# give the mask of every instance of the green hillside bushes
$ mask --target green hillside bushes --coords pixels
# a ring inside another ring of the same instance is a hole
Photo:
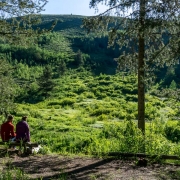
[[[180,142],[180,123],[179,122],[177,123],[170,123],[166,125],[165,130],[165,134],[166,138],[172,141],[172,142],[176,142],[176,143]]]

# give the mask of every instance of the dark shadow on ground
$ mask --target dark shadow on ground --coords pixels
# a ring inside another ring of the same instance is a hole
[[[94,163],[89,164],[84,166],[80,166],[80,164],[77,164],[73,167],[75,168],[70,168],[66,169],[66,171],[57,175],[56,175],[49,177],[48,176],[44,177],[43,176],[43,180],[48,180],[53,178],[54,179],[59,179],[63,177],[71,179],[76,179],[81,180],[88,179],[88,177],[97,178],[102,177],[100,178],[104,178],[108,175],[107,173],[109,172],[106,169],[106,168],[102,166],[108,163],[112,162],[113,159],[102,159],[104,160],[100,160]],[[98,167],[100,167],[101,165],[101,171],[102,171],[106,173],[102,174],[96,174],[98,171]]]
[[[124,160],[112,158],[108,158],[100,159],[96,158],[74,157],[70,157],[54,155],[34,155],[36,156],[21,157],[17,156],[11,161],[11,165],[12,169],[17,168],[23,170],[26,174],[30,175],[31,179],[52,180],[58,179],[65,180],[90,180],[95,179],[102,180],[106,179],[111,180],[128,180],[132,179],[151,180],[163,180],[178,179],[178,172],[180,172],[180,165],[179,167],[155,164],[155,165],[150,164],[146,167],[140,167],[136,166],[134,160]]]
[[[93,173],[96,173],[96,168],[112,161],[114,159],[101,159],[103,160],[97,159],[87,159],[83,160],[82,158],[63,158],[55,156],[48,156],[44,159],[43,160],[41,156],[31,156],[28,158],[21,158],[21,161],[17,161],[12,163],[12,166],[21,169],[28,174],[30,174],[34,176],[32,179],[40,178],[44,180],[52,179],[54,178],[56,179],[61,178],[65,176],[70,178],[75,177],[72,179],[83,179]],[[103,167],[101,167],[101,170],[103,170]]]

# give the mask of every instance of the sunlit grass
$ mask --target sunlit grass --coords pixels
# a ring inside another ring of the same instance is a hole
[[[84,75],[80,78],[81,73],[74,74],[64,76],[58,80],[59,84],[56,89],[55,95],[42,102],[35,104],[17,104],[17,108],[14,113],[15,117],[14,123],[20,120],[22,115],[28,115],[28,122],[30,126],[32,141],[36,141],[42,145],[42,153],[55,153],[53,152],[64,154],[91,154],[96,153],[99,155],[110,151],[125,152],[139,152],[141,149],[143,136],[137,127],[137,119],[136,80],[135,76],[123,77],[117,74],[113,76],[103,75],[98,76]],[[178,108],[172,108],[170,101],[164,101],[160,98],[147,94],[146,105],[146,112],[145,116],[146,120],[146,134],[145,141],[146,153],[151,154],[180,154],[179,145],[167,139],[165,132],[165,127],[170,123],[169,119],[179,114]],[[176,124],[175,121],[172,121],[173,128]]]

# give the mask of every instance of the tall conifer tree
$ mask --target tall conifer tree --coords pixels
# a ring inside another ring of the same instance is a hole
[[[55,86],[55,82],[53,80],[53,71],[51,67],[51,66],[48,65],[46,66],[45,67],[42,74],[38,80],[39,89],[39,93],[40,92],[42,96],[48,97]]]
[[[179,59],[180,41],[179,37],[180,33],[180,0],[109,0],[90,0],[90,8],[94,8],[98,11],[98,4],[104,4],[107,6],[107,10],[99,15],[84,19],[84,27],[88,29],[88,31],[104,31],[108,29],[109,33],[109,47],[117,43],[120,47],[120,49],[125,48],[125,51],[120,56],[116,58],[121,69],[129,69],[138,73],[138,126],[145,134],[145,86],[148,74],[153,71],[155,67],[162,67],[165,65],[171,65],[177,63]]]

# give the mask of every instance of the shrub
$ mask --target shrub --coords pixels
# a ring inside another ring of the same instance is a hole
[[[95,97],[94,93],[90,92],[86,92],[82,94],[87,98],[93,98],[91,99],[95,98]]]
[[[150,132],[150,134],[145,138],[146,152],[148,154],[153,154],[151,155],[158,154],[156,155],[168,154],[166,155],[170,154],[173,154],[174,149],[172,145],[172,143],[171,143],[161,134],[156,134],[152,132]]]
[[[27,111],[23,111],[19,112],[16,112],[16,116],[20,117],[25,116],[29,116],[29,112]]]
[[[85,119],[82,121],[84,126],[88,125],[93,124],[97,121],[96,120],[95,118],[91,119]]]
[[[35,118],[42,118],[43,117],[39,111],[35,110],[31,110],[30,113],[31,116]]]
[[[84,85],[80,85],[73,90],[73,91],[78,94],[80,94],[86,91],[87,91],[87,87]]]
[[[76,93],[70,92],[65,92],[65,96],[70,97],[76,97],[78,95]]]
[[[102,80],[98,82],[100,83],[98,84],[107,86],[113,83],[113,81]]]
[[[118,138],[118,140],[124,130],[124,127],[118,123],[109,124],[105,123],[103,127],[102,131],[99,135],[100,138],[107,138],[105,139],[112,138]]]
[[[163,131],[165,131],[165,135],[167,139],[171,140],[173,142],[180,142],[180,125],[176,124],[172,125],[174,124],[168,124],[165,126],[165,130]]]
[[[133,152],[138,153],[136,152],[141,152],[142,148],[143,150],[144,144],[144,137],[142,133],[138,127],[137,129],[137,126],[133,121],[129,120],[124,122],[126,123],[126,127],[123,133],[124,135],[124,137],[122,141],[122,144],[124,144],[123,151],[126,152]]]
[[[126,96],[126,100],[129,101],[137,101],[138,99],[137,95],[135,95],[127,94]]]
[[[57,105],[61,105],[61,101],[51,101],[50,103],[49,101],[47,105],[50,106]]]
[[[77,100],[69,98],[65,98],[63,99],[62,99],[60,104],[63,106],[70,105],[74,104],[76,101]]]
[[[145,118],[149,119],[147,120],[152,120],[158,117],[160,117],[160,113],[156,105],[155,107],[152,103],[148,102],[146,104]]]
[[[91,114],[91,116],[98,116],[104,114],[109,114],[117,109],[113,108],[105,108],[101,107],[99,108],[94,110]]]
[[[137,94],[137,87],[133,85],[129,84],[127,84],[123,87],[122,92],[125,94]]]
[[[104,121],[108,120],[108,116],[104,114],[102,114],[96,118],[98,119],[96,120],[100,121]]]

